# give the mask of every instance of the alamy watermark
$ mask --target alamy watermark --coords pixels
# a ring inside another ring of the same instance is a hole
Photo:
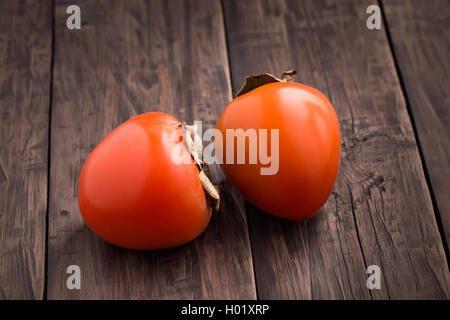
[[[208,164],[260,164],[260,175],[276,175],[279,169],[279,129],[255,129],[251,128],[245,130],[241,128],[235,129],[226,129],[224,138],[222,131],[214,128],[209,128],[203,132],[202,125],[202,121],[195,121],[194,126],[195,130],[194,145],[203,145],[204,141],[206,145],[203,150],[203,157],[202,161]],[[171,156],[172,161],[176,164],[187,164],[191,162],[189,153],[182,143],[179,143],[172,149]],[[171,137],[177,139],[181,142],[184,137]]]
[[[66,281],[66,285],[67,289],[72,290],[76,289],[81,291],[81,268],[77,265],[69,265],[66,270],[66,273],[69,275]],[[366,281],[366,285],[369,290],[373,290],[376,289],[381,290],[381,268],[377,265],[369,265],[365,273],[369,275]]]
[[[79,6],[77,5],[71,5],[67,7],[66,12],[66,13],[71,15],[66,19],[66,25],[69,30],[73,30],[75,29],[80,30],[81,28],[81,10]]]
[[[371,5],[367,7],[366,12],[366,13],[371,15],[367,18],[366,25],[369,30],[372,30],[377,29],[377,30],[381,29],[381,10],[379,6],[377,5]]]
[[[71,275],[67,278],[66,283],[66,285],[69,290],[75,290],[73,289],[81,290],[81,270],[79,266],[77,265],[69,265],[66,270],[66,273]]]
[[[381,289],[381,270],[379,266],[377,265],[369,265],[367,268],[366,273],[370,275],[367,279],[366,284],[367,288],[370,290],[377,289]]]

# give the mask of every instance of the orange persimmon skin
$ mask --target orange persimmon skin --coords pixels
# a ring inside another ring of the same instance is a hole
[[[79,179],[78,196],[80,211],[85,222],[92,230],[105,240],[118,246],[131,249],[146,250],[167,248],[181,245],[194,239],[205,229],[210,220],[211,210],[198,176],[198,169],[187,151],[183,153],[183,157],[188,157],[186,162],[177,165],[171,158],[171,153],[174,147],[183,143],[181,138],[183,134],[179,121],[169,115],[157,111],[139,115],[125,122],[108,135],[91,153],[83,166]]]
[[[248,139],[245,146],[246,164],[236,164],[236,140],[235,144],[235,157],[234,164],[221,164],[222,168],[227,177],[249,202],[264,211],[278,217],[293,220],[302,220],[313,216],[327,200],[333,188],[337,176],[340,159],[340,134],[338,121],[334,108],[326,97],[319,90],[293,82],[280,82],[266,84],[240,96],[229,103],[217,121],[216,128],[221,131],[223,138],[223,161],[226,162],[226,129],[267,129],[269,142],[271,129],[279,129],[279,171],[273,175],[261,175],[260,168],[271,166],[260,164],[248,164]],[[270,155],[271,141],[268,145],[268,154]]]

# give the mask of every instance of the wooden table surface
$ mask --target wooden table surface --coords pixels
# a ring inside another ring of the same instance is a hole
[[[366,7],[378,1],[256,0],[132,1],[0,0],[0,299],[341,299],[448,299],[450,292],[448,253],[450,234],[450,0],[383,0],[380,4],[383,18],[381,30],[368,30]],[[296,223],[273,218],[245,202],[216,167],[214,178],[222,190],[222,209],[214,215],[206,231],[197,240],[176,249],[142,252],[125,250],[106,243],[90,231],[82,221],[77,202],[77,184],[81,166],[92,149],[116,126],[138,113],[161,110],[189,122],[200,120],[211,126],[248,74],[275,73],[289,69],[298,69],[297,81],[320,89],[335,106],[342,132],[342,157],[338,180],[328,201],[314,219]],[[66,29],[67,9],[73,3],[81,7],[82,30]],[[81,290],[69,290],[66,286],[68,265],[78,265],[81,270]],[[381,290],[369,290],[366,286],[368,265],[381,267]]]

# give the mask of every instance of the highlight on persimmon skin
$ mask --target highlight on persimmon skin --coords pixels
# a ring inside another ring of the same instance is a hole
[[[176,165],[171,159],[171,150],[183,142],[183,132],[180,122],[168,114],[157,112],[151,112],[139,115],[123,123],[100,142],[88,157],[82,168],[79,180],[78,198],[81,214],[88,227],[105,240],[120,247],[142,250],[162,249],[182,245],[194,239],[204,231],[208,224],[211,216],[211,207],[199,178],[199,170],[188,152],[182,153],[186,160]]]
[[[270,83],[265,84],[257,83],[266,79],[258,78],[245,82],[253,86],[250,90],[241,90],[242,94],[228,104],[217,121],[216,128],[221,132],[226,146],[226,130],[240,128],[244,130],[253,129],[279,130],[279,165],[277,173],[272,175],[262,175],[260,170],[266,166],[260,162],[253,164],[222,163],[221,167],[229,180],[248,201],[260,209],[277,217],[293,220],[303,220],[311,217],[321,208],[328,198],[336,181],[340,160],[340,134],[338,121],[334,108],[326,97],[319,90],[297,83],[269,79]],[[246,159],[248,159],[248,144],[245,145]],[[226,158],[226,148],[224,151],[224,158]]]

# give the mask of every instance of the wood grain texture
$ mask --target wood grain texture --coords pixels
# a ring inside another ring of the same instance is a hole
[[[224,205],[219,213],[215,213],[206,231],[192,243],[173,249],[149,252],[139,252],[117,248],[101,240],[84,225],[77,205],[77,183],[82,164],[91,150],[114,128],[122,122],[137,114],[150,111],[164,111],[186,121],[201,120],[212,126],[221,110],[231,98],[225,37],[220,2],[216,1],[78,1],[82,16],[82,30],[70,31],[65,28],[66,10],[71,1],[56,1],[56,18],[53,117],[52,115],[51,185],[49,235],[48,299],[75,299],[82,298],[105,299],[201,299],[205,298],[254,299],[256,295],[244,203],[241,197],[224,181],[221,186]],[[82,275],[81,290],[67,290],[65,269],[71,264],[80,265]],[[218,174],[215,179],[223,180]]]
[[[47,190],[48,118],[50,103],[51,39],[51,1],[11,1],[0,1],[0,299],[42,299],[44,287],[45,249],[45,227],[47,203]]]
[[[340,122],[342,137],[342,153],[340,173],[334,190],[327,203],[315,217],[305,222],[293,223],[272,218],[249,205],[249,223],[259,298],[360,299],[449,298],[449,273],[416,143],[385,32],[366,29],[366,9],[372,1],[280,1],[258,0],[242,1],[223,1],[229,49],[233,88],[237,91],[247,74],[276,73],[293,68],[299,71],[296,81],[318,88],[329,98],[336,109]],[[373,264],[380,265],[382,274],[381,290],[369,291],[366,287],[366,267]]]
[[[450,247],[450,94],[449,90],[450,86],[450,1],[446,0],[422,1],[402,1],[383,1],[382,3],[398,63],[415,124],[420,144],[431,183],[431,188],[435,197],[446,238],[446,242]]]

